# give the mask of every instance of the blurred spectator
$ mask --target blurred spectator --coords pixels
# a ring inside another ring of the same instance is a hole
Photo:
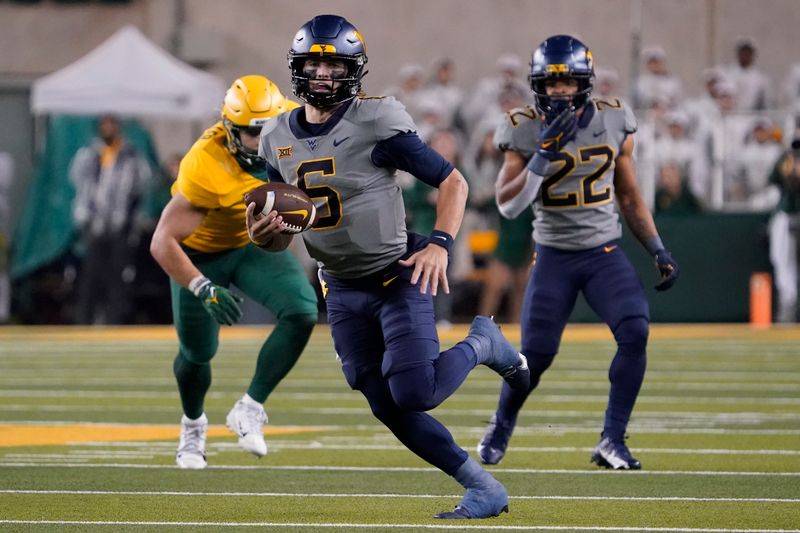
[[[498,100],[498,96],[505,90],[516,90],[525,95],[529,98],[530,92],[526,79],[527,73],[524,63],[516,54],[509,53],[499,56],[495,65],[496,71],[494,75],[480,79],[477,84],[475,89],[462,108],[461,113],[469,130],[489,113],[491,113],[491,108]]]
[[[672,108],[679,104],[682,96],[682,88],[681,81],[669,72],[667,65],[667,55],[661,47],[652,47],[644,50],[642,55],[645,62],[645,71],[641,74],[635,84],[634,95],[634,104],[637,109],[647,109],[652,107],[655,101],[664,102],[668,108]]]
[[[532,225],[534,216],[532,209],[525,209],[519,216],[513,219],[499,218],[498,243],[488,264],[486,277],[480,299],[478,314],[488,316],[499,314],[503,296],[508,294],[508,311],[507,321],[519,324],[522,305],[533,255]]]
[[[756,111],[768,109],[771,105],[770,98],[770,90],[771,82],[767,75],[759,68],[755,64],[757,52],[755,41],[749,37],[740,37],[735,44],[736,62],[728,67],[725,75],[736,85],[737,103],[737,109],[744,111]]]
[[[130,322],[140,324],[163,324],[172,322],[171,307],[163,305],[164,300],[169,298],[169,278],[152,257],[149,248],[153,233],[162,211],[171,198],[171,188],[178,175],[183,154],[173,154],[164,163],[159,172],[155,174],[143,194],[139,206],[134,215],[134,228],[128,240],[133,249],[133,264],[135,275],[136,292],[131,297],[133,302]]]
[[[0,152],[0,325],[8,322],[10,315],[10,304],[11,298],[8,262],[9,244],[10,204],[10,189],[14,175],[14,161],[10,153]]]
[[[765,117],[760,117],[755,120],[742,148],[737,154],[736,166],[733,175],[731,195],[734,201],[746,202],[753,210],[766,211],[774,207],[774,202],[765,197],[765,192],[769,184],[769,176],[782,151],[781,147],[776,141],[773,133],[774,127],[771,121]]]
[[[681,165],[675,161],[667,161],[660,166],[655,196],[655,214],[685,214],[696,213],[701,210],[701,205],[692,193],[682,172]]]
[[[619,75],[615,69],[596,68],[595,73],[595,82],[593,92],[593,96],[604,101],[619,96],[619,89],[618,85],[619,81]]]
[[[719,94],[717,87],[720,82],[725,82],[723,70],[717,67],[713,67],[704,70],[703,77],[705,92],[698,97],[688,99],[683,106],[690,118],[689,130],[694,131],[693,135],[696,140],[703,148],[705,158],[709,161],[713,160],[712,143],[712,137],[715,125],[722,118],[718,100]]]
[[[151,170],[145,157],[123,139],[119,117],[104,114],[98,121],[97,138],[77,152],[71,163],[69,174],[76,192],[72,210],[74,222],[83,251],[83,259],[80,267],[76,319],[78,324],[119,324],[129,320],[131,299],[130,288],[135,276],[134,262],[134,249],[129,241],[134,220],[134,213],[151,178]]]
[[[785,151],[777,161],[769,179],[771,184],[780,193],[776,211],[771,218],[769,224],[770,258],[774,270],[778,301],[776,319],[780,322],[793,322],[797,320],[798,269],[797,242],[800,231],[800,138],[796,138],[792,141],[790,149]]]
[[[709,161],[701,143],[689,136],[689,126],[690,120],[687,114],[682,111],[670,111],[664,115],[663,121],[666,127],[665,133],[656,139],[654,153],[656,169],[661,169],[666,162],[675,162],[679,167],[680,173],[685,179],[691,194],[695,197],[705,201],[708,196],[708,175]]]
[[[454,83],[455,75],[455,64],[450,58],[444,58],[437,61],[434,65],[434,71],[432,80],[424,89],[426,98],[437,106],[442,117],[442,126],[449,129],[453,127],[456,121],[456,114],[462,105],[463,97],[463,91]]]
[[[387,96],[393,96],[403,104],[416,123],[420,119],[419,98],[423,91],[424,79],[424,70],[419,64],[406,64],[399,69],[398,74],[398,83],[385,89],[383,94]]]
[[[800,116],[800,62],[792,64],[784,82],[783,90],[786,101],[786,105],[795,116]]]

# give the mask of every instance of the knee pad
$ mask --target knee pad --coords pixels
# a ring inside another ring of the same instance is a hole
[[[647,341],[649,332],[649,321],[643,317],[631,317],[622,320],[617,326],[614,332],[614,336],[618,345],[620,354],[628,356],[642,356],[645,354]]]

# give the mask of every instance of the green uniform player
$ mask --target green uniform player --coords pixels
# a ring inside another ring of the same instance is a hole
[[[179,351],[173,365],[184,413],[176,461],[180,468],[200,469],[206,467],[205,446],[208,423],[202,404],[211,383],[210,361],[217,352],[220,325],[232,325],[241,317],[240,300],[227,289],[231,283],[275,315],[277,323],[258,354],[254,376],[246,393],[227,415],[227,426],[238,436],[241,448],[260,457],[267,451],[262,429],[268,418],[262,404],[280,381],[290,370],[305,347],[317,317],[316,295],[299,263],[289,251],[267,252],[250,242],[245,221],[244,193],[262,184],[265,175],[264,162],[256,153],[261,127],[266,119],[298,106],[283,97],[275,85],[264,77],[250,75],[236,80],[227,92],[222,111],[222,121],[205,131],[182,160],[177,180],[172,189],[173,196],[163,212],[153,237],[151,253],[170,277],[173,314],[179,340]],[[277,235],[281,229],[277,223],[270,230]]]

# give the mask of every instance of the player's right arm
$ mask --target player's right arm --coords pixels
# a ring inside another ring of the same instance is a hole
[[[176,192],[163,210],[151,241],[150,250],[151,254],[164,271],[174,280],[183,287],[188,288],[191,281],[202,274],[193,263],[181,247],[180,243],[192,234],[201,224],[206,215],[206,210],[193,205],[180,192]]]

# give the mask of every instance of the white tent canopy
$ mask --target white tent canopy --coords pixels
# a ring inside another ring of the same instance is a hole
[[[226,88],[223,81],[218,77],[202,71],[180,61],[153,43],[134,26],[125,26],[88,54],[71,64],[34,82],[32,90],[31,107],[34,114],[99,114],[108,112],[120,115],[153,116],[189,120],[204,119],[217,115]]]

